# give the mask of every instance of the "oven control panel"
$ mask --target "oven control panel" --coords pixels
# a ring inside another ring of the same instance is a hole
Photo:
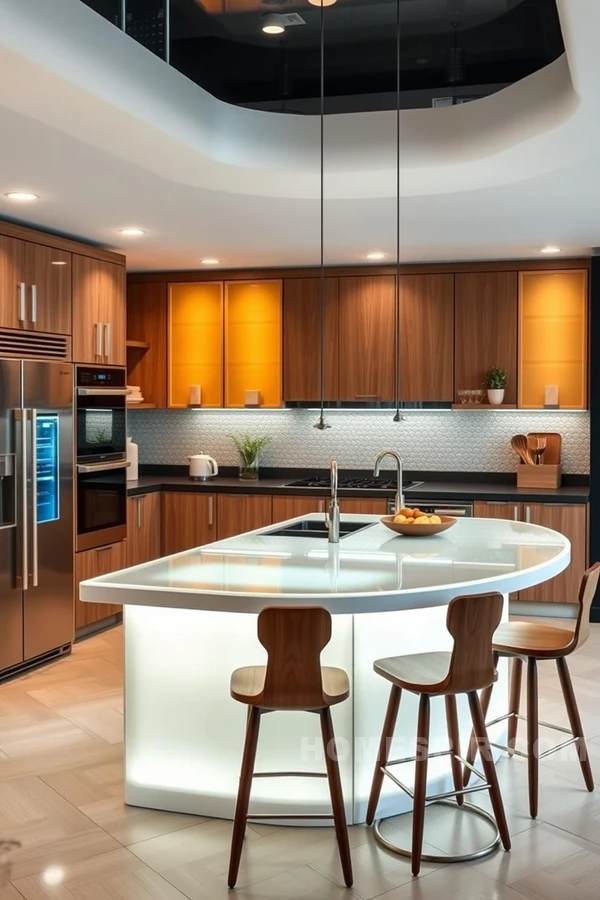
[[[110,368],[86,367],[78,366],[76,369],[76,387],[119,388],[126,388],[126,374],[124,369]]]

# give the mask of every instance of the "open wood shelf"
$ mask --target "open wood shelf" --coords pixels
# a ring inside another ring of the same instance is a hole
[[[127,404],[127,409],[157,409],[157,403],[147,403],[143,402],[141,403],[137,403]]]
[[[469,404],[456,403],[451,405],[453,410],[465,410],[469,411],[486,410],[516,410],[517,408],[516,404],[505,404],[495,405],[482,403],[478,404],[473,403]]]
[[[142,349],[146,350],[150,349],[150,344],[147,342],[131,340],[127,340],[126,343],[127,348],[131,348]]]

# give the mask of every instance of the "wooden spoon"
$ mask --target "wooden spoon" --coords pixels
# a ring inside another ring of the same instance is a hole
[[[521,458],[523,462],[529,465],[533,465],[533,460],[528,447],[527,436],[518,434],[511,439],[511,446]]]

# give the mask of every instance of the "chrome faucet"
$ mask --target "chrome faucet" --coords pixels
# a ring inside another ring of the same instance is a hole
[[[328,528],[328,541],[331,543],[339,543],[340,535],[340,512],[337,495],[338,493],[338,466],[336,460],[332,460],[330,468],[331,490],[331,498],[329,511],[325,516],[326,523]]]
[[[396,462],[397,470],[397,490],[395,498],[395,514],[397,515],[404,506],[403,487],[403,463],[402,459],[396,451],[392,450],[385,450],[380,453],[376,460],[373,475],[378,478],[382,460],[390,455]]]

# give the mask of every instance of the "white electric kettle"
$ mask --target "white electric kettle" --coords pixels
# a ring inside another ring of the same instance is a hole
[[[189,475],[192,480],[205,480],[218,474],[218,465],[214,458],[206,454],[188,455],[187,460],[189,464]]]

